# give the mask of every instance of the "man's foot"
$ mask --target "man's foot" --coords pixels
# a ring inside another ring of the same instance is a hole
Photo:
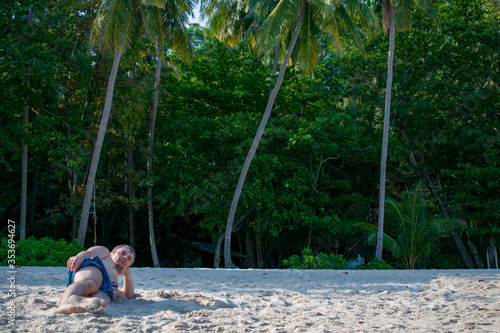
[[[108,304],[106,301],[98,297],[83,297],[75,295],[72,295],[68,300],[71,305],[83,308],[85,312],[90,312],[95,313],[103,311],[104,309]]]
[[[53,310],[53,313],[57,313],[68,314],[85,312],[86,311],[82,306],[70,304],[62,304],[57,308]]]

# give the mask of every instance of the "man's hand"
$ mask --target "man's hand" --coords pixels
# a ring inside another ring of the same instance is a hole
[[[86,257],[85,257],[79,253],[78,255],[74,256],[69,258],[67,262],[67,268],[71,271],[77,271],[78,269],[81,265]]]
[[[125,278],[130,277],[130,278],[132,277],[132,273],[130,268],[129,266],[123,274]]]
[[[124,276],[124,281],[122,290],[121,290],[128,299],[132,299],[134,296],[134,283],[132,273],[130,267],[128,267],[123,274]]]

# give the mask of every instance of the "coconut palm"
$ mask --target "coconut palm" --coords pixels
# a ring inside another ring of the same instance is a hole
[[[247,17],[249,9],[248,7],[247,0],[214,0],[210,1],[202,1],[200,9],[200,14],[208,23],[206,30],[209,37],[213,37],[230,46],[234,46],[243,40],[251,22]]]
[[[317,62],[321,48],[318,38],[325,33],[330,35],[335,45],[340,49],[340,28],[344,28],[351,33],[356,43],[362,48],[361,38],[349,14],[357,10],[365,14],[370,12],[363,1],[347,1],[303,0],[299,1],[294,0],[281,0],[263,23],[259,31],[259,40],[258,45],[261,50],[266,51],[275,48],[277,41],[282,40],[289,40],[288,46],[275,86],[271,93],[262,119],[241,171],[230,209],[226,225],[224,257],[226,269],[235,267],[231,259],[231,236],[234,218],[239,200],[248,171],[271,113],[274,101],[281,86],[287,66],[291,59],[292,53],[296,51],[296,63],[306,73],[311,73]]]
[[[386,199],[387,207],[387,222],[390,227],[389,233],[384,233],[384,248],[390,251],[396,257],[401,259],[407,269],[413,269],[420,258],[424,258],[430,255],[436,244],[440,241],[442,237],[448,235],[452,227],[457,227],[459,222],[452,219],[445,219],[434,217],[429,211],[429,203],[424,192],[425,182],[420,182],[415,187],[415,189],[406,193],[402,200],[398,201],[391,198]],[[376,242],[377,234],[377,229],[375,225],[368,223],[361,223],[357,224],[369,231],[368,241],[371,245]]]
[[[20,219],[20,239],[23,240],[26,238],[26,230],[27,202],[28,196],[27,192],[28,176],[28,145],[23,138],[22,151],[22,165],[21,188],[21,196]],[[29,121],[29,106],[23,106],[23,133],[26,134],[28,133]],[[29,11],[27,24],[31,25],[35,22],[35,18],[32,6],[30,6]],[[31,74],[31,67],[29,64],[26,69],[27,77],[25,84],[29,91],[30,85],[29,75]]]
[[[156,49],[156,66],[153,102],[151,114],[151,120],[149,136],[150,140],[148,151],[147,167],[148,177],[152,179],[153,150],[155,126],[158,103],[161,72],[162,67],[166,61],[164,56],[166,47],[173,49],[180,55],[186,57],[190,57],[192,52],[189,42],[186,28],[185,27],[188,21],[188,14],[192,14],[193,3],[188,0],[166,0],[163,9],[155,6],[148,6],[143,10],[145,29],[148,36],[155,41]],[[160,266],[156,250],[154,231],[153,199],[153,188],[150,184],[148,187],[148,220],[151,250],[154,267]]]
[[[135,33],[142,23],[142,19],[140,10],[142,5],[146,6],[151,5],[159,7],[163,7],[163,1],[157,0],[103,0],[95,18],[93,25],[91,40],[92,45],[101,51],[113,54],[113,62],[111,72],[108,81],[105,103],[101,117],[98,134],[94,146],[91,163],[87,180],[87,184],[83,203],[77,240],[83,247],[89,218],[92,195],[94,188],[97,169],[111,110],[115,83],[122,54],[129,46]]]
[[[426,12],[437,22],[437,15],[431,0],[382,0],[383,28],[385,34],[389,28],[389,47],[388,60],[387,79],[385,97],[383,132],[380,169],[379,201],[378,226],[378,231],[375,257],[381,261],[382,257],[384,226],[385,200],[386,195],[385,191],[387,163],[389,131],[390,125],[390,115],[393,73],[393,69],[395,46],[395,42],[396,24],[398,29],[411,29],[412,13],[414,7],[418,7]]]

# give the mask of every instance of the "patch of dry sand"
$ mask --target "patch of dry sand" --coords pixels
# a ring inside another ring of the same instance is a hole
[[[449,332],[500,332],[500,270],[386,270],[382,271],[332,270],[250,270],[146,268],[132,268],[137,296],[132,300],[117,300],[98,314],[89,313],[49,315],[59,302],[65,287],[66,267],[23,267],[16,270],[16,327],[9,324],[7,316],[1,316],[0,331],[7,332],[197,332]],[[9,284],[5,277],[0,287],[0,302],[4,314],[10,298],[8,294]],[[9,277],[7,267],[0,267],[1,276]]]

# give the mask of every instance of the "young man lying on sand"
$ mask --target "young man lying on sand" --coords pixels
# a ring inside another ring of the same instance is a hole
[[[134,286],[133,279],[130,268],[135,259],[135,252],[132,247],[125,245],[118,245],[111,252],[106,248],[102,246],[95,246],[79,253],[75,256],[69,258],[67,262],[67,266],[69,270],[67,278],[67,288],[62,297],[60,305],[54,312],[67,314],[85,312],[99,312],[116,298],[132,299],[134,295]],[[118,289],[117,278],[120,274],[124,275],[122,290]]]

